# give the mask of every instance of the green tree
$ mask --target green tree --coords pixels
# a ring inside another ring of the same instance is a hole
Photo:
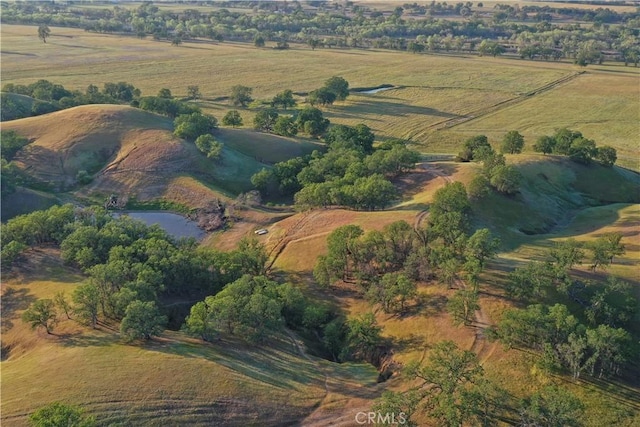
[[[324,118],[321,110],[313,107],[306,107],[299,111],[296,119],[296,123],[299,131],[304,132],[314,137],[321,135],[325,132],[329,125],[329,120]]]
[[[576,427],[581,425],[580,420],[584,407],[581,401],[571,393],[561,388],[554,386],[547,386],[542,390],[523,400],[520,411],[522,425],[542,425],[550,427]]]
[[[11,161],[19,150],[28,144],[29,144],[29,140],[19,135],[14,131],[2,131],[1,133],[0,142],[1,150],[0,150],[2,157],[8,161]]]
[[[457,156],[460,161],[467,162],[473,160],[480,160],[489,153],[493,153],[493,149],[489,143],[487,137],[484,135],[477,135],[466,140],[463,146],[463,150]]]
[[[491,191],[490,183],[486,176],[482,174],[477,174],[468,185],[468,195],[471,200],[481,200],[489,195]]]
[[[242,126],[243,122],[242,118],[238,110],[230,110],[230,111],[226,113],[222,120],[223,125],[235,127]]]
[[[151,301],[146,302],[135,300],[128,305],[126,309],[125,314],[120,326],[120,331],[127,341],[131,341],[137,339],[142,339],[149,340],[154,335],[158,335],[163,331],[167,321],[166,316],[161,315],[155,303]]]
[[[533,146],[534,152],[541,152],[546,155],[551,153],[555,150],[555,146],[556,142],[554,138],[549,136],[540,136],[536,141]]]
[[[586,164],[590,164],[592,160],[597,154],[597,150],[595,142],[592,140],[580,137],[573,140],[570,147],[569,151],[569,155],[572,160],[579,163]]]
[[[594,271],[598,268],[605,268],[612,262],[614,257],[625,253],[625,249],[624,244],[621,243],[622,235],[621,233],[609,233],[600,237],[594,241],[587,244],[587,248],[591,250],[592,254],[592,265],[589,267]]]
[[[524,138],[519,132],[514,130],[515,131],[509,131],[504,137],[502,141],[501,148],[501,153],[516,154],[522,152],[524,145]]]
[[[171,43],[172,46],[178,46],[183,43],[182,38],[178,36],[176,36],[172,38]]]
[[[98,288],[92,284],[83,284],[75,289],[72,295],[72,300],[74,304],[73,311],[79,321],[91,325],[94,329],[97,324],[100,305],[100,294]]]
[[[310,105],[314,106],[318,105],[325,106],[331,105],[335,102],[337,98],[335,93],[329,89],[325,87],[323,87],[310,92],[307,99]]]
[[[235,106],[246,107],[248,103],[252,102],[254,100],[251,96],[252,88],[241,85],[236,85],[231,88],[230,102]]]
[[[571,270],[575,264],[581,264],[585,254],[582,248],[582,244],[574,239],[571,238],[564,241],[556,243],[555,247],[548,252],[548,253],[556,267],[561,270],[566,271]]]
[[[335,76],[330,78],[325,82],[324,87],[330,91],[335,94],[336,100],[340,101],[344,100],[348,97],[349,93],[349,83],[342,77]]]
[[[613,328],[607,325],[598,325],[597,329],[588,329],[586,332],[586,339],[589,347],[592,352],[589,362],[592,375],[598,370],[598,377],[617,375],[620,369],[629,358],[632,353],[631,348],[632,339],[628,331],[622,328]]]
[[[166,88],[161,88],[159,91],[157,96],[160,98],[167,99],[172,99],[173,97],[173,96],[170,89]]]
[[[484,228],[475,231],[474,234],[470,236],[466,243],[465,256],[469,259],[473,259],[478,261],[481,268],[484,268],[486,261],[494,257],[495,256],[500,245],[500,240],[496,238],[493,238],[488,228]]]
[[[54,299],[55,300],[53,300],[56,307],[62,311],[66,315],[67,319],[71,319],[70,314],[72,308],[67,299],[65,295],[64,291],[60,291],[55,294]]]
[[[369,362],[374,362],[373,357],[378,346],[382,343],[382,339],[381,335],[382,327],[378,326],[377,322],[373,313],[369,312],[356,318],[349,319],[346,323],[347,327],[346,338],[346,344],[341,353],[341,360],[361,360]]]
[[[268,132],[272,132],[277,121],[279,116],[277,110],[270,108],[259,111],[254,118],[254,128],[261,131]]]
[[[29,425],[33,427],[94,427],[96,424],[94,417],[88,417],[83,415],[83,410],[75,406],[65,404],[61,402],[53,402],[37,410],[29,416]]]
[[[189,85],[187,88],[188,99],[196,100],[202,97],[200,90],[198,85]]]
[[[209,134],[216,130],[218,126],[217,120],[215,117],[197,112],[189,114],[180,114],[174,121],[174,135],[175,135],[181,138],[194,140],[200,136],[200,135]]]
[[[514,194],[518,192],[520,186],[520,182],[522,177],[519,171],[514,166],[508,165],[498,166],[491,170],[490,183],[498,192],[506,194]]]
[[[190,334],[199,336],[203,341],[210,341],[213,339],[215,332],[212,320],[212,312],[210,307],[207,303],[208,298],[206,300],[197,303],[191,307],[190,314],[186,317],[184,329]]]
[[[263,48],[265,45],[265,41],[264,37],[260,35],[256,35],[254,39],[254,46],[258,48]]]
[[[42,40],[45,44],[46,43],[46,39],[50,36],[51,32],[50,28],[45,24],[38,26],[38,38]]]
[[[280,106],[286,110],[287,109],[292,107],[296,105],[295,99],[293,98],[293,94],[292,90],[288,89],[276,95],[271,102],[271,106],[275,108]]]
[[[417,427],[418,425],[415,421],[411,420],[411,416],[415,413],[418,407],[420,399],[420,395],[417,391],[414,390],[404,393],[389,391],[383,392],[381,398],[377,399],[372,407],[373,412],[384,415],[389,414],[394,414],[394,419],[389,421],[389,423],[382,423],[382,425],[401,425],[405,427]]]
[[[273,130],[275,134],[287,137],[291,137],[296,135],[298,131],[297,126],[293,117],[289,116],[279,116],[273,126]]]
[[[213,160],[219,160],[221,156],[222,152],[223,144],[215,140],[213,136],[209,134],[203,134],[196,138],[195,143],[196,147],[209,158]]]
[[[454,325],[459,326],[460,324],[469,325],[473,319],[476,311],[480,309],[480,306],[478,302],[478,291],[462,289],[464,290],[458,290],[449,300],[447,304],[447,309],[452,318]]]
[[[595,159],[599,162],[604,166],[609,167],[613,166],[617,160],[617,152],[615,148],[608,146],[602,146],[597,148]]]
[[[441,425],[454,427],[460,426],[472,417],[475,399],[469,399],[469,390],[473,388],[473,384],[483,377],[483,370],[479,363],[475,354],[469,351],[461,350],[451,341],[444,341],[435,345],[430,354],[425,367],[413,366],[408,369],[412,376],[422,381],[422,388],[425,394],[423,401],[430,416],[438,420]]]
[[[22,314],[22,320],[27,323],[29,323],[32,329],[35,329],[41,327],[46,330],[47,334],[51,334],[58,321],[54,301],[50,299],[39,299],[29,306]]]
[[[571,151],[571,147],[573,143],[573,141],[579,138],[582,138],[582,134],[579,132],[571,130],[567,128],[561,128],[556,131],[553,137],[555,141],[554,148],[554,153],[565,155],[569,155]]]

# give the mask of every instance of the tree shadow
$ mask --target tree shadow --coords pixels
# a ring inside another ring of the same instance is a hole
[[[37,299],[34,295],[29,293],[28,289],[24,288],[17,288],[7,287],[1,298],[2,322],[1,331],[5,332],[12,328],[13,326],[12,318],[15,316],[17,311],[24,310]]]
[[[341,109],[347,112],[356,112],[360,114],[375,114],[384,116],[403,117],[410,115],[420,115],[445,118],[449,119],[462,117],[462,116],[427,107],[418,106],[404,103],[407,100],[398,100],[398,102],[385,101],[378,98],[374,100],[359,100],[355,103]],[[393,99],[395,98],[385,97],[388,99]]]
[[[394,350],[401,353],[426,349],[432,347],[425,341],[424,337],[412,334],[408,335],[410,336],[400,338],[395,336],[392,340],[392,345]]]
[[[442,295],[436,295],[427,297],[423,300],[421,305],[422,307],[421,313],[427,316],[437,315],[443,312],[446,308],[447,302],[448,300],[446,296]]]

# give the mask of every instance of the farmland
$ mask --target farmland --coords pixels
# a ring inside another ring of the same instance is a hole
[[[587,427],[636,425],[640,419],[640,366],[630,355],[637,351],[640,311],[630,301],[640,300],[640,176],[638,120],[640,68],[608,60],[581,67],[567,60],[525,60],[513,55],[479,55],[477,51],[404,51],[384,49],[369,41],[359,48],[311,47],[294,34],[287,49],[275,49],[275,35],[262,48],[240,37],[218,40],[193,37],[180,40],[52,26],[45,44],[38,36],[38,26],[3,24],[0,29],[3,85],[29,85],[42,78],[83,94],[89,86],[126,81],[151,97],[168,88],[175,100],[221,119],[235,109],[244,123],[212,127],[209,132],[222,146],[219,158],[208,158],[191,137],[179,138],[172,116],[142,110],[137,103],[79,105],[46,114],[2,122],[3,131],[13,131],[27,142],[2,166],[19,178],[2,202],[3,236],[2,313],[2,423],[23,426],[32,412],[56,400],[80,407],[100,425],[353,425],[354,415],[377,405],[386,390],[403,394],[419,383],[402,368],[428,363],[444,339],[474,354],[491,392],[505,392],[483,420],[496,425],[524,424],[526,403],[551,386],[565,390],[580,402],[571,422]],[[296,116],[310,106],[309,95],[333,76],[345,78],[351,90],[346,99],[315,106],[332,123],[326,135],[314,136],[302,126],[288,137],[254,129],[254,117],[274,107],[270,100],[289,88],[297,105],[277,110],[281,117]],[[168,209],[193,218],[215,205],[221,222],[200,242],[184,241],[103,216],[105,200],[116,195],[135,209]],[[545,350],[507,342],[500,323],[531,305],[563,304],[568,313],[562,326],[574,330]],[[77,290],[108,285],[93,329],[79,310],[58,314],[54,332],[29,328],[25,315],[37,300],[59,298],[61,292],[75,307]],[[587,345],[597,327],[605,325],[629,337],[628,353],[605,375],[597,352],[578,360],[580,376],[568,369],[568,347],[577,343]],[[594,154],[582,163],[572,152],[534,153],[533,142],[564,127],[582,133],[573,140],[617,149],[616,166],[606,165]],[[164,331],[128,341],[121,325],[136,299],[152,301],[169,320]],[[387,310],[372,291],[389,277],[409,278],[416,290],[398,310]],[[513,273],[535,263],[552,285],[525,296],[516,293]],[[42,215],[7,223],[9,217],[69,202],[66,222],[55,230],[32,232],[49,224]],[[352,204],[372,175],[393,188],[393,197],[376,204]],[[410,166],[389,172],[371,163],[400,148],[418,151]],[[283,191],[283,177],[261,188],[252,178],[260,171],[274,174],[283,163],[293,170],[294,192]],[[361,350],[352,334],[370,313],[378,332],[374,345]],[[442,220],[442,195],[456,187],[461,182],[464,209]],[[476,135],[487,135],[490,147],[464,162],[452,160]],[[356,149],[339,135],[364,124],[374,144]],[[516,129],[524,138],[524,152],[497,154],[504,135]],[[478,303],[460,322],[450,301],[473,291]],[[484,262],[471,243],[479,231],[498,239]],[[598,243],[617,236],[620,250],[592,265]],[[253,101],[234,106],[229,96],[238,84],[251,88]],[[344,268],[323,279],[321,259],[334,269],[338,245],[343,244]],[[494,170],[516,174],[515,191],[501,191]],[[416,425],[445,425],[430,409],[413,414]],[[29,111],[40,102],[35,96],[1,93]],[[215,333],[192,326],[198,304],[208,310],[203,325],[215,324]],[[417,257],[397,262],[401,239],[406,234]],[[391,14],[397,3],[372,0],[355,3]],[[316,185],[321,203],[301,203],[298,194]],[[502,2],[490,1],[474,9],[487,21]],[[186,5],[158,3],[160,10],[180,14]],[[577,258],[562,267],[560,251],[569,247]],[[230,12],[260,16],[261,10],[230,7]],[[249,287],[254,294],[243,304],[231,308]],[[635,13],[633,6],[611,5],[617,13]],[[464,425],[481,424],[480,414],[468,415]],[[7,245],[20,250],[6,263]],[[78,10],[97,11],[104,5],[84,5]],[[551,6],[555,3],[523,2],[521,6]],[[131,2],[121,10],[139,8],[143,3]],[[194,5],[194,10],[205,14],[209,7]],[[363,234],[345,238],[345,229]],[[406,9],[404,18],[421,20]],[[362,93],[385,85],[385,91]],[[304,11],[322,10],[305,4]],[[484,179],[484,188],[471,192]],[[189,95],[195,85],[201,94]]]

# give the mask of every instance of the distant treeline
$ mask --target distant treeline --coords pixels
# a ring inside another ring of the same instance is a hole
[[[246,12],[215,8],[208,12],[186,8],[182,11],[164,10],[150,2],[145,2],[137,8],[82,8],[54,3],[12,3],[3,8],[2,23],[66,26],[107,33],[127,33],[142,38],[149,36],[157,40],[171,40],[176,46],[184,40],[204,38],[219,42],[228,39],[250,41],[270,41],[276,43],[276,48],[287,49],[290,42],[308,43],[313,49],[341,47],[365,48],[370,47],[407,50],[411,42],[423,45],[426,50],[450,52],[476,52],[483,41],[500,43],[507,51],[525,58],[561,59],[568,58],[584,65],[608,58],[637,64],[640,53],[638,42],[640,23],[640,12],[619,12],[606,8],[591,10],[567,7],[498,5],[490,13],[482,8],[482,3],[462,2],[451,4],[436,2],[427,5],[407,4],[385,12],[358,5],[344,6],[319,2],[316,9],[304,8],[301,3],[294,1],[285,3],[263,2],[228,4],[232,8],[247,8]],[[577,21],[593,23],[589,26],[580,26]]]

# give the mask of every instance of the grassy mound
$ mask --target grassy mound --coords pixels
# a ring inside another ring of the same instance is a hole
[[[251,132],[241,131],[244,136],[233,135],[233,131],[222,131],[224,143],[228,139],[232,142],[224,148],[221,162],[214,162],[202,155],[193,144],[176,138],[172,133],[173,124],[170,119],[127,106],[115,105],[85,105],[45,115],[3,123],[3,130],[13,130],[32,141],[17,154],[15,163],[35,180],[57,191],[73,190],[78,195],[88,197],[114,193],[141,201],[159,198],[173,199],[190,207],[198,207],[208,199],[229,196],[252,189],[249,177],[265,166],[251,152],[248,145],[236,142],[247,138]],[[307,146],[282,138],[267,136],[269,149],[264,149],[264,141],[257,141],[256,145],[272,156],[264,161],[280,161],[290,152],[292,157],[309,151]],[[199,197],[185,199],[184,194],[173,196],[169,189],[177,178],[188,175],[203,184],[198,192]],[[94,177],[89,185],[82,187],[77,180],[78,172],[84,170]],[[299,147],[297,152],[291,148]]]

